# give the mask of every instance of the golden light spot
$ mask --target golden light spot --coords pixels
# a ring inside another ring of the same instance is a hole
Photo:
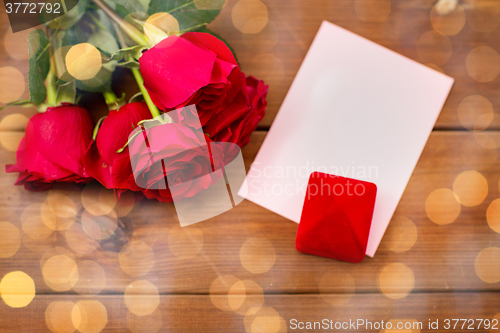
[[[16,254],[21,244],[21,236],[19,230],[12,224],[8,222],[0,222],[0,258],[6,258],[11,257]]]
[[[253,34],[258,33],[265,27],[268,21],[268,13],[267,6],[259,0],[239,0],[232,9],[231,14],[232,21],[234,26],[243,33]]]
[[[435,190],[427,197],[425,205],[427,215],[431,221],[435,223],[440,225],[444,225],[452,223],[459,216],[461,209],[460,203],[458,198],[454,192],[448,189],[443,188]]]
[[[93,78],[100,70],[102,66],[101,54],[98,49],[91,44],[87,43],[81,43],[73,46],[71,48],[66,55],[65,59],[67,71],[75,78],[79,80],[88,80]]]
[[[498,327],[496,324],[494,329],[493,326],[490,330],[490,333],[496,333],[498,331]],[[491,319],[496,319],[498,323],[499,322],[500,324],[500,313],[498,313]]]
[[[230,275],[224,275],[216,278],[212,283],[209,290],[211,300],[215,307],[223,311],[229,311],[233,310],[230,304],[228,294],[230,290],[234,285],[240,281],[239,279],[234,276]],[[233,301],[233,306],[235,306],[235,302],[237,301]]]
[[[478,277],[483,281],[487,283],[495,283],[500,282],[500,248],[494,247],[489,247],[480,251],[475,260],[475,270]]]
[[[13,113],[15,114],[10,114],[2,118],[0,122],[0,131],[24,131],[29,120],[29,118],[22,114],[18,113]]]
[[[231,309],[237,313],[241,315],[245,315],[251,308],[257,311],[261,308],[264,303],[264,297],[262,288],[258,284],[251,280],[244,280],[236,282],[229,290],[228,293],[228,301]]]
[[[456,35],[461,31],[464,26],[466,21],[465,12],[464,8],[460,5],[456,4],[453,9],[444,14],[439,10],[439,6],[442,6],[438,2],[432,9],[430,15],[431,24],[436,31],[444,35]]]
[[[79,278],[74,287],[73,288],[76,292],[82,295],[94,295],[99,294],[106,285],[106,275],[104,270],[97,262],[89,260],[85,260],[78,263],[78,270]]]
[[[469,26],[476,32],[492,32],[496,29],[500,22],[500,8],[496,1],[486,0],[474,0],[472,3],[472,7],[468,9],[467,14],[467,21]]]
[[[45,283],[52,289],[56,291],[66,291],[71,289],[75,285],[79,278],[78,267],[73,259],[65,255],[57,255],[48,259],[45,263],[43,267],[42,272],[44,279]]]
[[[47,327],[54,333],[72,333],[76,330],[72,322],[72,311],[75,305],[73,302],[67,301],[52,301],[45,311],[45,319]]]
[[[76,204],[72,199],[65,195],[55,190],[51,190],[48,195],[47,202],[50,208],[56,216],[63,218],[68,218],[76,216],[77,212]]]
[[[409,218],[399,215],[395,215],[392,219],[387,229],[383,239],[383,242],[388,249],[395,252],[404,252],[410,250],[416,242],[417,238],[417,228],[415,224]]]
[[[2,88],[0,91],[0,103],[8,103],[13,102],[19,99],[23,94],[25,90],[25,80],[24,76],[20,71],[13,67],[9,66],[0,67],[0,85]]]
[[[383,331],[386,333],[418,333],[421,331],[420,328],[420,323],[418,320],[414,319],[392,319],[388,321],[392,324],[392,329],[387,328]],[[397,329],[399,323],[401,329]]]
[[[481,146],[486,143],[484,136],[480,144],[476,138],[477,136],[467,138],[463,144],[462,149],[462,160],[464,164],[468,166],[472,169],[479,170],[484,170],[488,168],[496,162],[497,157],[497,153],[496,149],[488,149]],[[490,142],[487,144],[492,144],[491,140],[485,139]]]
[[[274,264],[276,260],[276,252],[274,246],[267,239],[263,238],[250,238],[243,244],[240,250],[240,260],[244,268],[250,272],[254,274],[259,274],[264,273],[270,270]]]
[[[354,5],[355,11],[357,16],[361,21],[368,22],[384,22],[388,17],[391,11],[391,4],[390,0],[355,0]]]
[[[112,210],[108,215],[96,216],[91,214],[86,211],[82,214],[81,221],[82,227],[86,234],[92,238],[98,240],[109,238],[115,231],[117,227],[117,221],[116,214]]]
[[[434,8],[439,15],[445,15],[449,14],[454,11],[458,4],[458,0],[438,0]]]
[[[124,296],[125,300],[125,304],[129,311],[136,315],[140,316],[144,316],[152,314],[158,307],[160,303],[160,298],[158,289],[155,285],[150,282],[146,280],[138,280],[129,285],[126,289]]]
[[[414,273],[409,267],[402,263],[394,263],[386,266],[382,269],[378,277],[378,282],[381,292],[385,294],[389,298],[394,299],[398,299],[406,297],[410,293],[414,287],[415,280],[414,279]]]
[[[493,49],[487,46],[479,46],[470,51],[470,52],[466,59],[466,65],[467,71],[470,77],[479,82],[491,82],[497,77],[500,72],[500,55]]]
[[[187,226],[185,227],[175,226],[169,231],[168,238],[168,243],[170,251],[179,258],[186,259],[193,258],[201,252],[204,243],[202,230],[195,226]]]
[[[71,48],[71,47],[72,46],[68,45],[67,46],[63,46],[58,48],[54,53],[51,59],[53,64],[54,64],[54,69],[55,73],[58,78],[61,78],[63,75],[68,73],[68,70],[66,66],[66,61],[65,63],[66,56]]]
[[[82,203],[86,210],[90,213],[96,216],[105,215],[109,214],[115,208],[116,202],[114,192],[103,187],[97,183],[91,183],[86,186],[82,192],[81,197]]]
[[[114,208],[115,214],[116,212],[117,217],[122,217],[126,216],[130,213],[133,208],[135,204],[135,197],[133,192],[132,191],[128,191],[121,194]]]
[[[76,220],[76,214],[70,217],[64,218],[57,216],[50,207],[47,201],[42,204],[41,211],[41,217],[44,224],[50,229],[56,231],[61,231],[66,230],[71,227]]]
[[[127,312],[126,321],[127,321],[127,325],[129,329],[132,333],[155,333],[160,330],[163,323],[162,320],[162,315],[160,310],[157,310],[150,315],[146,316],[137,316],[131,312]]]
[[[495,231],[495,232],[500,233],[500,199],[496,199],[490,204],[486,212],[486,216],[487,222],[490,228]]]
[[[146,275],[150,271],[153,266],[155,261],[154,257],[154,253],[152,249],[145,243],[141,241],[132,241],[124,246],[121,251],[119,255],[119,260],[120,266],[124,272],[131,276],[136,277]]]
[[[453,184],[453,191],[459,198],[460,203],[465,206],[474,206],[478,205],[483,202],[486,197],[488,193],[488,184],[486,178],[480,173],[474,170],[469,170],[461,173],[457,176]]]
[[[11,58],[18,60],[24,60],[29,58],[28,47],[28,37],[30,33],[34,29],[29,29],[13,33],[8,29],[4,37],[4,43],[5,49]]]
[[[179,23],[175,17],[168,13],[164,12],[160,13],[156,13],[152,15],[148,18],[144,24],[144,32],[151,42],[155,45],[157,44],[167,37],[172,35],[176,35],[180,33]]]
[[[493,120],[494,116],[494,112],[492,104],[484,97],[480,95],[472,95],[463,99],[458,108],[458,117],[462,126],[470,130],[476,130],[480,131],[486,129],[490,125]]]
[[[21,271],[15,271],[9,273],[4,276],[0,282],[0,294],[4,302],[10,307],[15,308],[19,308],[28,306],[34,298],[36,293],[35,285],[33,279],[25,273]]]
[[[479,146],[486,149],[495,149],[499,147],[500,147],[500,138],[492,137],[489,132],[475,131],[472,133],[474,134],[474,138]]]
[[[353,277],[347,272],[341,269],[335,269],[324,273],[319,283],[319,290],[323,300],[332,305],[335,306],[341,305],[349,301],[354,294],[355,290],[355,283]]]
[[[277,43],[279,36],[278,31],[278,27],[272,21],[268,21],[267,25],[258,33],[254,34],[243,34],[242,37],[243,42],[248,49],[254,52],[259,53],[268,52],[272,50]]]
[[[98,301],[94,300],[81,300],[73,307],[71,315],[72,322],[74,326],[79,331],[83,333],[97,333],[102,331],[106,326],[108,322],[108,317],[106,308],[103,304]]]
[[[264,80],[267,84],[274,85],[278,84],[282,81],[285,72],[283,63],[278,57],[273,54],[269,53],[264,53],[258,55],[252,59],[250,64],[253,69],[252,74]]]
[[[41,256],[40,263],[40,267],[43,271],[43,268],[46,262],[51,258],[58,255],[63,255],[68,257],[72,260],[75,261],[75,257],[73,255],[70,251],[63,247],[58,246],[49,249]]]
[[[195,0],[194,3],[197,9],[202,10],[219,10],[223,8],[227,0]]]
[[[22,230],[30,237],[35,240],[44,239],[49,237],[53,234],[53,230],[47,227],[42,217],[41,212],[42,204],[38,203],[34,203],[26,207],[21,216]]]
[[[83,230],[81,224],[74,224],[66,231],[65,235],[66,241],[69,247],[75,252],[81,255],[88,254],[92,252],[96,249],[98,245],[97,241],[89,237]]]
[[[439,66],[444,65],[448,61],[452,54],[452,46],[451,42],[448,37],[445,36],[434,31],[428,31],[423,34],[417,41],[417,53],[419,58],[421,62],[426,63],[433,63]]]
[[[51,248],[54,244],[56,239],[56,235],[55,233],[50,236],[50,237],[39,239],[34,239],[22,232],[21,237],[21,238],[23,245],[31,251],[37,253],[44,252]]]
[[[280,317],[278,313],[274,308],[268,307],[263,307],[258,310],[252,309],[248,311],[244,318],[244,323],[245,329],[247,333],[257,333],[261,332],[272,333],[277,333],[280,331],[281,323]]]
[[[12,152],[16,152],[24,136],[24,132],[14,132],[0,131],[0,142],[5,149]]]

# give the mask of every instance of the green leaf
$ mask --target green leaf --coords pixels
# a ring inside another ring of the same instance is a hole
[[[63,15],[57,18],[46,23],[50,28],[55,29],[68,29],[75,25],[84,15],[87,7],[87,0],[79,0],[77,5]]]
[[[59,105],[64,102],[75,104],[76,91],[75,82],[73,81],[58,86],[56,97],[56,105]]]
[[[98,73],[91,79],[87,80],[81,80],[83,81],[77,80],[76,83],[76,88],[89,92],[102,92],[106,91],[111,90],[111,84],[112,72],[104,67],[102,67]]]
[[[93,33],[90,37],[87,42],[91,44],[108,55],[111,55],[117,52],[119,49],[117,42],[114,36],[108,31],[100,29]]]
[[[110,0],[118,6],[120,6],[124,8],[128,13],[144,12],[146,11],[146,7],[144,7],[142,3],[138,0]]]
[[[139,68],[139,62],[135,61],[129,61],[125,62],[117,63],[116,65],[120,67],[129,68]]]
[[[121,61],[125,60],[128,61],[130,56],[131,57],[137,60],[138,60],[142,54],[142,50],[147,49],[147,46],[139,45],[121,49],[114,53],[109,60],[110,61],[114,60]]]
[[[49,40],[46,34],[42,30],[38,29],[30,32],[28,39],[29,61],[29,75],[28,79],[30,95],[30,101],[36,104],[40,104],[45,101],[47,94],[46,88],[44,84],[44,81],[47,76],[50,67],[49,46]]]
[[[200,25],[205,25],[213,21],[219,13],[223,6],[225,1],[223,0],[151,0],[148,10],[148,14],[150,15],[161,12],[166,12],[178,19],[180,31],[186,32],[200,27]]]

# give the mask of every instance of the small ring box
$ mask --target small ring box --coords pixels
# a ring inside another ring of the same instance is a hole
[[[377,190],[377,186],[373,183],[313,171],[309,179],[306,196],[296,239],[296,248],[299,252],[355,263],[361,262],[365,256],[374,208]]]

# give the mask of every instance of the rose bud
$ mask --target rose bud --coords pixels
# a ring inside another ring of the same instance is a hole
[[[74,105],[64,103],[60,106],[48,108],[46,112],[34,115],[29,121],[26,128],[25,136],[21,142],[17,152],[17,164],[6,166],[6,172],[20,172],[16,185],[24,185],[27,190],[44,190],[50,188],[54,182],[86,182],[91,181],[84,171],[83,162],[83,157],[87,148],[91,142],[94,125],[90,116],[84,108]]]
[[[204,133],[208,134],[213,141],[221,141],[237,143],[242,146],[248,143],[248,135],[255,130],[257,122],[263,117],[266,105],[265,99],[267,91],[267,86],[252,78],[247,88],[245,76],[241,71],[232,53],[225,43],[210,34],[195,32],[190,32],[177,36],[171,36],[163,40],[143,54],[139,60],[141,73],[144,79],[144,84],[156,106],[161,109],[167,111],[195,103]]]

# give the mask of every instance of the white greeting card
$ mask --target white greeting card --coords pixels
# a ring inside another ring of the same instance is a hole
[[[451,78],[326,21],[322,25],[247,176],[246,186],[240,190],[240,194],[260,205],[297,223],[300,219],[309,175],[314,170],[376,183],[378,190],[366,255],[374,255],[454,82]]]

